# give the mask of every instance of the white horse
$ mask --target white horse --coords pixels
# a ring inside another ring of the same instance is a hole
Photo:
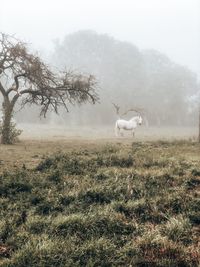
[[[135,129],[137,128],[138,124],[141,125],[143,120],[141,116],[139,115],[140,116],[135,116],[133,117],[129,120],[128,121],[123,119],[119,119],[116,121],[115,128],[115,132],[116,136],[119,136],[119,132],[122,136],[121,130],[128,130],[132,131],[133,137],[135,134]]]

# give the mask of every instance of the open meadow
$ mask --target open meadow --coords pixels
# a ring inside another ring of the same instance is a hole
[[[54,127],[41,126],[40,132],[37,126],[24,131],[20,142],[14,145],[0,145],[0,266],[9,267],[108,266],[199,266],[200,234],[199,228],[200,218],[200,146],[195,140],[195,129],[139,129],[134,139],[128,135],[123,138],[114,138],[112,129],[99,130],[95,128],[91,130],[76,130],[66,133],[65,129],[56,131]]]
[[[91,0],[61,1],[6,0],[1,2],[0,9],[0,211],[0,267],[200,267],[200,51],[199,47],[200,1],[160,0],[98,1]]]

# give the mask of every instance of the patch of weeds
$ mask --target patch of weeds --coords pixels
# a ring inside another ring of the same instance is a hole
[[[48,175],[48,180],[52,182],[58,183],[61,182],[62,178],[62,176],[59,170],[54,170],[56,171],[52,171],[52,173]]]
[[[178,194],[174,194],[174,195],[170,200],[169,198],[169,203],[167,203],[173,212],[173,213],[178,214],[182,212],[185,208],[185,203],[183,201],[182,197],[185,197],[183,196]]]
[[[61,212],[63,211],[63,208],[57,203],[50,201],[44,200],[43,202],[39,203],[36,207],[36,208],[35,212],[40,215],[48,215],[52,213]]]
[[[29,233],[34,234],[40,234],[45,233],[48,228],[50,224],[50,219],[45,217],[38,216],[34,216],[33,218],[33,216],[29,218],[26,224],[26,228]]]
[[[151,175],[150,177],[150,175],[146,177],[144,184],[146,190],[144,191],[146,191],[148,196],[153,196],[158,194],[158,192],[161,193],[163,188],[163,183],[161,178],[156,176]]]
[[[180,215],[176,217],[171,217],[165,225],[163,225],[162,230],[163,233],[171,240],[178,242],[180,241],[186,244],[191,242],[192,240],[192,226],[188,218],[185,218],[181,215]]]
[[[59,203],[64,206],[68,206],[69,205],[75,201],[75,196],[69,195],[60,195],[59,198]]]
[[[14,228],[15,228],[10,221],[6,220],[1,220],[0,223],[0,241],[4,243],[5,243],[8,237],[12,235]]]
[[[101,181],[106,180],[110,177],[109,176],[105,171],[103,172],[102,170],[98,172],[93,176],[95,180],[96,179],[97,181]]]
[[[26,242],[29,242],[30,238],[30,232],[25,231],[20,229],[20,231],[16,231],[11,235],[10,236],[6,241],[6,243],[11,249],[12,247],[12,253],[22,248]]]
[[[200,211],[195,211],[197,212],[193,211],[189,211],[188,214],[188,218],[189,218],[191,223],[195,225],[200,225]]]
[[[139,151],[143,150],[143,149],[148,147],[148,144],[147,143],[139,142],[133,142],[131,147],[133,152]]]
[[[118,152],[119,151],[119,147],[115,146],[117,145],[109,144],[107,144],[103,147],[102,152],[104,154],[109,154],[113,153],[113,154]]]
[[[151,156],[150,158],[150,156],[146,156],[143,160],[142,164],[144,168],[154,168],[152,167],[162,168],[167,167],[169,165],[169,161],[166,159],[155,159]]]
[[[108,159],[109,165],[107,166],[116,166],[124,168],[128,168],[133,166],[134,165],[134,161],[131,155],[118,157],[119,156],[113,155],[109,158],[111,159]]]
[[[73,214],[69,216],[58,216],[52,223],[52,233],[57,235],[60,236],[67,236],[74,235],[81,236],[83,231],[83,235],[87,229],[86,228],[87,225],[85,225],[85,217],[81,214]]]
[[[68,236],[75,235],[82,239],[89,239],[87,238],[106,236],[110,238],[113,237],[113,238],[117,235],[122,237],[124,235],[128,235],[134,232],[136,228],[131,224],[123,222],[121,217],[114,214],[96,213],[97,214],[88,213],[87,215],[79,214],[75,214],[67,216],[60,216],[55,219],[52,225],[52,233],[59,236],[63,236],[67,237]]]
[[[133,218],[137,218],[139,221],[144,222],[150,220],[151,216],[151,208],[147,201],[143,198],[142,199],[136,200],[134,201],[130,200],[127,202],[117,202],[113,203],[113,206],[116,211],[122,213],[127,217]]]
[[[112,192],[110,192],[103,190],[99,190],[95,191],[93,190],[89,190],[85,192],[81,192],[81,193],[78,197],[79,200],[84,203],[87,203],[88,205],[93,203],[97,203],[101,204],[110,203],[113,197],[111,193]]]
[[[79,249],[74,252],[72,257],[75,263],[79,266],[103,266],[110,267],[116,264],[115,260],[116,246],[112,241],[103,237],[102,237],[98,239],[92,239],[88,241],[87,241],[81,245]]]
[[[193,169],[191,172],[192,175],[195,176],[200,176],[200,170],[198,169]]]
[[[32,186],[30,181],[26,172],[20,172],[16,174],[15,175],[6,173],[1,176],[0,179],[1,180],[0,187],[0,197],[6,197],[15,195],[21,193],[25,192],[30,193],[32,189]]]
[[[38,266],[36,267],[63,266],[71,266],[67,264],[70,263],[70,258],[68,262],[66,255],[68,246],[64,246],[59,240],[52,240],[46,236],[44,235],[40,237],[39,237],[27,242],[23,247],[23,249],[19,250],[17,250],[14,254],[13,252],[12,258],[9,262],[2,265],[4,267],[33,267]]]
[[[49,169],[50,168],[55,165],[54,160],[53,158],[49,157],[47,157],[47,158],[40,162],[36,168],[36,171],[38,171],[42,172]]]
[[[137,239],[136,243],[137,248],[139,251],[140,258],[137,264],[140,266],[177,266],[181,267],[184,266],[198,266],[198,258],[194,257],[187,251],[185,249],[182,245],[173,242],[162,236],[156,228],[155,230],[147,232],[140,238]]]
[[[30,196],[30,201],[31,205],[35,205],[33,206],[37,205],[43,201],[44,201],[44,196],[36,195],[35,194]]]
[[[63,163],[63,169],[65,172],[65,173],[73,175],[79,175],[84,174],[84,163],[79,159],[75,158],[69,159],[67,157]]]
[[[189,189],[193,189],[199,186],[200,186],[200,179],[194,178],[196,177],[191,177],[190,179],[186,181],[186,187]]]

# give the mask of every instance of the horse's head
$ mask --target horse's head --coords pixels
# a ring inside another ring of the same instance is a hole
[[[143,120],[141,115],[137,115],[139,116],[136,116],[132,118],[131,117],[131,121],[135,121],[137,124],[142,125]]]

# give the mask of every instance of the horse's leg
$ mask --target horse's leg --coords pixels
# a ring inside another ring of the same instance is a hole
[[[120,130],[117,124],[116,123],[115,130],[115,134],[117,138],[119,135]]]
[[[124,130],[120,129],[120,134],[123,138],[124,135],[123,131]]]
[[[133,129],[132,134],[134,138],[135,136],[135,131]]]

